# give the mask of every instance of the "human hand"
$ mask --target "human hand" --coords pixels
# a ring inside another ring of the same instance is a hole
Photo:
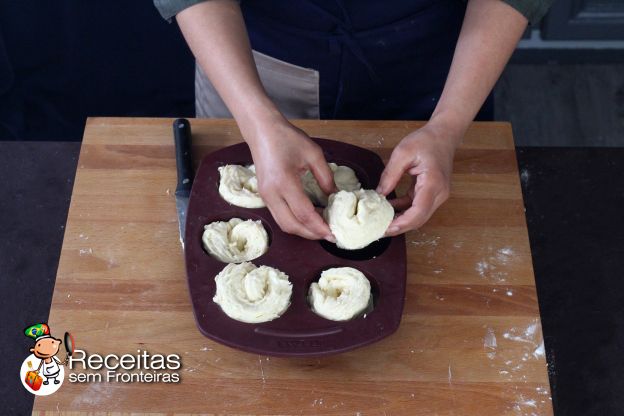
[[[256,168],[259,192],[277,223],[284,232],[295,234],[308,239],[324,239],[335,242],[329,227],[315,209],[312,203],[303,190],[301,175],[308,169],[313,173],[323,191],[328,194],[336,191],[332,173],[319,146],[315,143],[301,130],[297,128],[284,119],[269,124],[259,128],[250,136],[246,136]]]
[[[386,195],[394,190],[402,176],[406,172],[412,176],[412,182],[406,195],[397,198],[389,201],[397,211],[405,210],[391,222],[386,232],[386,236],[394,236],[420,227],[426,222],[440,205],[448,199],[450,191],[450,183],[455,149],[459,143],[463,134],[453,133],[449,130],[430,122],[421,128],[409,134],[396,146],[386,167],[381,177],[377,192]]]
[[[309,238],[331,238],[331,232],[303,191],[300,176],[309,167],[324,192],[334,191],[333,176],[319,148],[303,132],[290,125],[267,95],[259,78],[249,41],[242,12],[237,1],[209,1],[193,5],[176,15],[176,20],[197,60],[234,117],[251,150],[255,162],[260,194],[280,227],[285,231]]]

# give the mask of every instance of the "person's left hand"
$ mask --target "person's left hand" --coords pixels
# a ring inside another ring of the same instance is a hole
[[[420,227],[426,222],[440,205],[448,199],[450,192],[450,184],[455,150],[461,139],[461,135],[452,133],[448,130],[429,122],[424,126],[405,137],[395,148],[381,177],[377,192],[387,195],[394,190],[403,174],[407,173],[412,176],[412,182],[406,195],[397,198],[389,201],[397,211],[405,210],[391,222],[386,232],[386,236],[394,236]]]

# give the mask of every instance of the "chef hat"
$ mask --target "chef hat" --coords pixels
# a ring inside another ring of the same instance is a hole
[[[38,341],[38,340],[51,337],[50,332],[48,325],[44,323],[33,325],[25,329],[25,335]]]

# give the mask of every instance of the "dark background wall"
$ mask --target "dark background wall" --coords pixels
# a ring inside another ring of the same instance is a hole
[[[0,1],[0,140],[16,140],[77,141],[81,139],[86,116],[194,116],[193,59],[175,23],[170,24],[162,19],[150,0],[92,0],[22,1]],[[556,0],[553,8],[541,24],[534,26],[530,38],[523,41],[495,90],[495,118],[512,121],[517,146],[624,146],[624,34],[624,19],[617,17],[624,13],[624,3],[619,3],[613,14],[605,13],[589,18],[585,9],[594,10],[600,0]],[[596,41],[577,40],[582,35],[577,32],[579,18],[586,33],[595,33],[590,39],[603,39]],[[608,5],[612,5],[621,0],[607,0]]]
[[[190,116],[194,115],[193,98],[193,59],[176,25],[167,23],[160,16],[150,0],[118,0],[96,1],[57,0],[53,1],[0,1],[0,140],[81,140],[86,116]]]

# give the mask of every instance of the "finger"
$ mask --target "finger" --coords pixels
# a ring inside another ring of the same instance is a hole
[[[397,185],[403,174],[408,167],[411,159],[405,155],[399,148],[395,148],[381,176],[379,184],[377,188],[377,192],[384,195],[389,194]]]
[[[410,208],[393,220],[387,230],[386,234],[390,236],[398,235],[410,230],[415,229],[423,225],[431,216],[435,209],[435,202],[437,193],[436,188],[433,184],[426,183],[415,190],[414,199]]]
[[[324,238],[329,239],[333,238],[330,228],[316,211],[313,205],[301,188],[301,185],[297,184],[286,187],[283,196],[292,213],[299,223],[305,227],[309,231],[314,234],[316,239]]]
[[[320,150],[310,163],[308,167],[317,181],[321,189],[324,193],[328,195],[333,193],[337,191],[336,185],[335,185],[333,172],[331,170],[321,151]]]
[[[299,222],[295,217],[284,199],[281,196],[275,195],[265,200],[268,208],[281,230],[287,233],[297,235],[307,239],[314,239],[317,237]]]

